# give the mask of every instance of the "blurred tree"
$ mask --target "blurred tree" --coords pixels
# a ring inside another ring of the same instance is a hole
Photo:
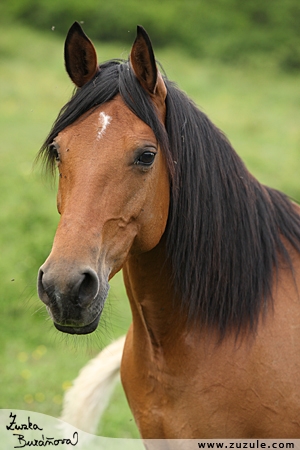
[[[126,0],[111,0],[107,2],[96,0],[26,0],[1,0],[0,11],[3,20],[19,20],[31,26],[49,30],[53,29],[64,34],[75,20],[85,23],[85,29],[90,37],[104,41],[113,41],[132,42],[136,25],[141,24],[148,30],[155,46],[175,45],[184,46],[186,50],[198,56],[204,56],[231,62],[269,58],[276,61],[278,65],[287,70],[300,69],[300,0],[294,0],[204,0]]]

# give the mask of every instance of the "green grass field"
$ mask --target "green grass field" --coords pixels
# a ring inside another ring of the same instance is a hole
[[[113,280],[110,294],[99,329],[92,336],[80,337],[65,336],[55,330],[36,294],[36,278],[37,270],[49,253],[58,220],[55,185],[43,175],[40,166],[33,167],[34,158],[60,108],[70,97],[73,89],[63,67],[63,39],[50,30],[42,34],[17,25],[3,28],[0,46],[0,133],[1,137],[0,218],[0,298],[1,304],[0,329],[0,408],[28,409],[55,416],[60,414],[63,394],[84,364],[113,339],[125,333],[130,323],[130,312],[120,274]],[[300,202],[300,74],[289,75],[278,72],[267,61],[264,67],[228,67],[193,59],[175,48],[161,50],[157,55],[169,77],[177,82],[227,135],[252,172],[264,183],[282,190]],[[103,421],[100,434],[115,437],[139,437],[120,386],[116,391]],[[128,56],[129,49],[121,44],[102,45],[98,43],[99,60]]]

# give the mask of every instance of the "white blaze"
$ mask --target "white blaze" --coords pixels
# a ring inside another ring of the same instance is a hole
[[[105,133],[106,130],[108,125],[111,123],[111,117],[107,115],[103,112],[100,112],[99,116],[98,127],[97,140],[100,140]]]

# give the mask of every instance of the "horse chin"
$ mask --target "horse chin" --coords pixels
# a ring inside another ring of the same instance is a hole
[[[100,313],[92,322],[87,325],[81,326],[64,325],[54,322],[54,327],[55,325],[56,329],[64,333],[82,335],[89,334],[95,331],[98,325],[100,318]]]

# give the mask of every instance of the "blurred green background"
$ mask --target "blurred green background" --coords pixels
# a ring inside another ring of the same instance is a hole
[[[0,54],[0,150],[1,154],[0,199],[0,408],[28,409],[56,416],[60,414],[63,394],[84,364],[113,339],[125,333],[130,323],[130,313],[120,274],[115,276],[101,325],[92,336],[65,336],[55,330],[36,294],[36,272],[49,253],[58,220],[55,183],[45,178],[39,166],[33,166],[33,161],[59,110],[72,94],[73,88],[63,68],[63,38],[74,20],[81,21],[87,34],[95,39],[100,61],[112,58],[127,57],[137,24],[144,25],[153,40],[157,56],[170,79],[175,80],[227,135],[252,172],[264,183],[284,191],[300,202],[300,26],[300,2],[295,0],[270,0],[263,2],[256,0],[154,0],[150,2],[134,0],[102,2],[91,0],[2,0],[0,5],[1,23]],[[99,431],[102,435],[117,437],[138,437],[137,432],[120,386],[115,393]]]

